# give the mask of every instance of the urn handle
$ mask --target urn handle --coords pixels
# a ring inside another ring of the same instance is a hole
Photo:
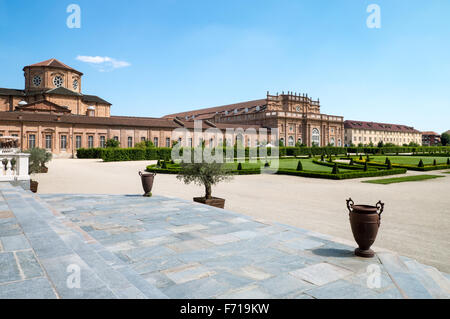
[[[346,199],[347,205],[347,207],[350,213],[351,212],[353,211],[354,202],[350,197],[347,201]]]
[[[140,171],[138,172],[139,176],[142,176],[142,172]]]
[[[381,202],[381,199],[376,205],[377,208],[377,212],[381,220],[381,215],[384,209],[384,203]]]

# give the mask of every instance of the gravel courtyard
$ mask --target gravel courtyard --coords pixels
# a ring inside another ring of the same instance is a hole
[[[442,174],[447,177],[427,181],[382,185],[361,183],[361,179],[355,180],[335,181],[288,176],[268,175],[237,176],[230,182],[221,184],[213,189],[213,196],[226,198],[226,208],[233,211],[330,235],[353,241],[344,200],[352,196],[355,203],[374,204],[381,199],[386,205],[382,218],[380,231],[375,246],[387,249],[436,267],[441,271],[450,272],[450,195],[450,175]],[[35,176],[39,183],[39,193],[44,194],[60,193],[125,194],[138,194],[143,193],[138,172],[153,162],[121,162],[105,163],[99,160],[55,159],[49,165],[49,173]],[[189,199],[203,195],[203,188],[192,185],[185,185],[172,175],[157,175],[152,194]],[[441,174],[439,171],[431,174]]]

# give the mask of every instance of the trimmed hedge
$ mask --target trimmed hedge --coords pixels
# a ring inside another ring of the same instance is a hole
[[[78,149],[77,150],[77,158],[82,159],[101,159],[102,157],[102,155],[105,150],[105,148],[80,148]]]
[[[444,164],[439,164],[435,166],[431,165],[425,165],[424,167],[420,167],[417,165],[397,164],[391,163],[392,168],[403,168],[408,170],[419,171],[424,171],[441,170],[445,169],[450,168],[450,165]],[[387,168],[389,166],[388,165],[376,162],[367,162],[368,165],[371,166]],[[364,161],[354,160],[354,162],[361,164],[362,164],[366,163]]]
[[[290,170],[282,169],[275,173],[281,175],[289,175],[307,177],[316,178],[331,179],[338,180],[359,178],[384,176],[402,174],[406,173],[407,169],[397,168],[399,169],[385,170],[372,170],[366,171],[348,172],[344,172],[336,174],[322,172],[310,171],[302,171]]]
[[[128,161],[151,160],[170,160],[172,148],[116,148],[110,149],[105,149],[102,153],[102,158],[105,162],[120,161]]]
[[[177,165],[171,166],[173,165],[168,165],[168,168],[164,169],[164,168],[157,167],[157,165],[150,165],[146,167],[146,171],[149,172],[164,174],[178,174],[180,171],[180,167]],[[256,169],[245,169],[234,171],[233,170],[232,174],[237,175],[256,175],[261,174],[261,170],[258,168]]]
[[[359,165],[353,165],[342,163],[337,163],[339,168],[353,170],[363,170],[364,168],[363,166]],[[312,159],[313,163],[324,166],[330,167],[334,167],[334,166],[336,162],[331,162],[333,163],[327,162],[323,162],[317,159]]]

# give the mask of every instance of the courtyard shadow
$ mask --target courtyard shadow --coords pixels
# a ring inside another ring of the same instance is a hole
[[[311,250],[312,253],[319,256],[328,257],[332,257],[345,258],[354,257],[354,252],[355,251],[346,249],[326,248],[319,248]]]

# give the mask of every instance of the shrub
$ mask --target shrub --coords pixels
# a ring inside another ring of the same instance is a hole
[[[339,170],[338,165],[339,164],[335,163],[332,171],[332,174],[339,174]]]
[[[103,152],[106,149],[102,148],[79,148],[81,149],[77,149],[77,158],[82,159],[98,159],[102,158]]]
[[[302,163],[300,159],[298,162],[297,169],[295,170],[299,171],[302,171],[303,169]]]
[[[418,165],[418,167],[423,168],[424,166],[424,164],[421,158]]]
[[[106,147],[109,148],[118,148],[120,146],[120,142],[114,139],[108,139],[106,142]]]
[[[264,167],[267,167],[265,168],[270,167],[270,163],[266,161],[264,165]]]

